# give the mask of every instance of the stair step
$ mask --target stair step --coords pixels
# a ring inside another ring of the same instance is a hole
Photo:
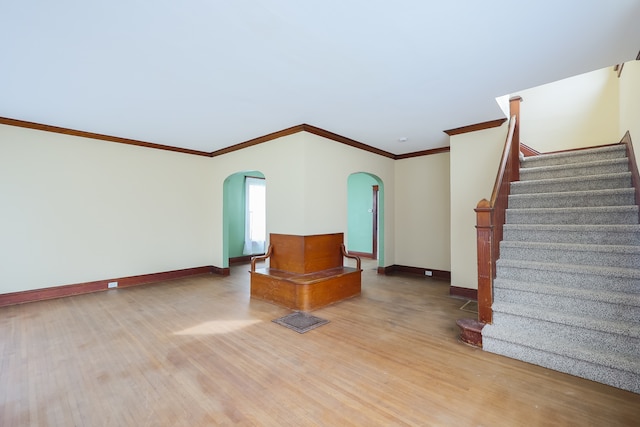
[[[594,175],[606,175],[610,174],[628,172],[629,168],[628,158],[618,158],[581,163],[572,164],[534,167],[522,167],[520,170],[520,181],[570,177]]]
[[[586,224],[594,225],[599,224],[638,224],[638,206],[634,205],[630,206],[599,207],[549,208],[513,209],[506,209],[506,222],[510,224]]]
[[[486,325],[483,329],[483,349],[487,351],[541,366],[636,393],[640,393],[640,372],[638,368],[636,358],[611,353],[610,351],[598,351],[588,347],[578,347],[554,336],[533,336],[524,334],[504,328],[497,328],[493,325]]]
[[[575,163],[583,163],[593,161],[617,158],[626,157],[626,146],[622,143],[608,146],[586,149],[567,151],[558,153],[546,154],[535,156],[526,157],[521,163],[522,168],[557,165],[565,165]]]
[[[508,204],[509,208],[541,208],[564,207],[583,207],[606,206],[626,206],[635,204],[635,188],[617,188],[611,189],[597,190],[543,193],[510,195],[508,199]]]
[[[577,347],[590,348],[596,351],[629,357],[640,360],[640,340],[637,338],[605,331],[593,329],[586,327],[561,323],[557,323],[536,317],[528,317],[506,312],[494,311],[493,325],[498,329],[503,329],[505,333],[508,331],[530,336],[551,337],[562,340],[565,344]],[[542,310],[539,315],[545,315]]]
[[[494,324],[500,324],[500,313],[514,318],[503,324],[510,324],[514,322],[521,322],[525,325],[534,323],[539,328],[551,327],[556,333],[560,334],[562,328],[572,329],[577,328],[583,329],[580,333],[576,333],[576,340],[580,339],[587,331],[594,331],[611,335],[612,334],[636,340],[640,340],[640,323],[629,321],[617,321],[598,318],[591,316],[583,316],[567,312],[557,311],[544,307],[539,307],[527,304],[513,304],[504,302],[494,301],[492,307],[494,314]],[[640,355],[640,341],[637,342],[633,349]],[[527,317],[527,321],[522,319]]]
[[[578,299],[600,301],[606,303],[640,308],[640,293],[628,293],[612,291],[607,289],[587,289],[580,287],[569,287],[564,284],[553,284],[526,282],[504,279],[497,279],[494,283],[494,288],[499,289],[505,289],[526,292],[533,292],[545,294],[552,296],[580,298]]]
[[[620,188],[632,188],[631,172],[621,172],[619,173],[604,175],[590,175],[578,177],[574,177],[543,179],[524,181],[524,180],[512,182],[510,188],[510,194],[515,195],[522,194],[545,193],[555,193],[577,191],[598,190]]]
[[[555,285],[536,283],[531,283],[503,280],[497,280],[494,284],[495,302],[528,305],[584,316],[591,316],[612,321],[620,320],[635,323],[640,326],[640,294],[627,294],[596,289],[569,288],[563,285]]]
[[[595,265],[628,268],[635,268],[640,265],[640,246],[620,245],[605,245],[558,243],[530,242],[501,241],[500,246],[500,259],[561,263],[566,264]]]
[[[516,241],[545,242],[554,243],[587,243],[609,245],[640,245],[640,224],[626,225],[566,225],[544,224],[505,224],[503,230],[503,240]]]
[[[550,284],[562,283],[569,287],[577,288],[596,289],[604,288],[609,291],[640,294],[640,269],[634,268],[626,268],[606,267],[590,265],[580,265],[499,259],[496,262],[497,270],[497,279],[504,279],[516,281]]]

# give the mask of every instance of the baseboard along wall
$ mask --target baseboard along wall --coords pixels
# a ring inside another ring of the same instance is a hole
[[[230,274],[229,268],[224,268],[212,266],[204,266],[199,267],[163,272],[102,280],[82,283],[43,288],[10,293],[0,294],[0,307],[24,303],[64,297],[108,290],[114,288],[122,288],[153,283],[197,275],[210,274],[216,274],[225,276]]]
[[[477,301],[478,297],[478,293],[477,289],[466,288],[451,286],[450,289],[450,296],[458,297],[470,300],[474,300]]]
[[[202,266],[193,268],[133,276],[51,287],[4,294],[0,294],[0,307],[24,303],[102,291],[111,289],[110,284],[117,283],[117,288],[122,288],[153,283],[203,274],[214,274],[225,276],[230,274],[231,269],[213,266]],[[378,274],[385,275],[391,275],[397,272],[413,274],[433,278],[433,279],[450,281],[452,275],[449,271],[397,265],[378,267]],[[477,300],[477,290],[451,286],[449,295],[468,299]],[[245,262],[245,259],[237,259],[236,262]],[[425,272],[431,273],[431,275],[425,274]]]
[[[419,267],[415,267],[399,265],[394,265],[384,267],[378,267],[378,274],[387,275],[391,275],[398,272],[430,277],[437,280],[451,281],[451,271],[446,271]],[[451,286],[449,294],[452,296],[477,301],[477,289],[474,289]]]

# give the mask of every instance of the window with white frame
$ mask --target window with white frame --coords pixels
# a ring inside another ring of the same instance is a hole
[[[266,230],[266,187],[264,178],[247,177],[245,179],[245,193],[246,197],[245,208],[245,239],[243,251],[245,255],[261,254],[265,252]]]

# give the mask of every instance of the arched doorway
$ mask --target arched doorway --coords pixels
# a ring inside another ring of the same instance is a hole
[[[347,184],[348,188],[347,195],[348,199],[347,208],[347,248],[349,252],[367,258],[377,259],[379,267],[384,265],[384,190],[382,181],[375,175],[363,172],[350,174]]]
[[[258,171],[244,171],[232,174],[225,179],[223,186],[223,267],[229,267],[229,263],[248,261],[250,257],[264,252],[264,239],[261,245],[257,238],[251,236],[257,232],[266,236],[266,223],[264,219],[266,183],[264,174]],[[262,209],[263,218],[256,220],[255,212],[249,206],[257,204],[263,204],[257,208]]]

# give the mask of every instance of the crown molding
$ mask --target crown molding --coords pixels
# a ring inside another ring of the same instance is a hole
[[[488,129],[501,126],[507,119],[507,118],[498,119],[470,125],[452,129],[444,130],[447,135],[452,136],[471,132]]]
[[[218,150],[209,153],[209,157],[214,157],[236,151],[256,145],[290,135],[300,132],[304,131],[304,125],[298,125],[278,131],[240,143]]]
[[[212,158],[213,157],[239,150],[255,145],[300,132],[304,131],[310,133],[359,149],[395,160],[436,154],[450,151],[450,147],[445,147],[397,155],[368,145],[312,125],[306,124],[295,126],[234,145],[211,153]]]
[[[376,154],[393,159],[397,158],[394,154],[365,144],[343,136],[334,133],[308,124],[303,124],[303,130],[316,135],[338,142]]]
[[[432,155],[441,153],[450,152],[450,146],[444,146],[446,147],[441,147],[434,149],[426,150],[415,152],[398,155],[395,156],[395,160],[398,160],[423,156]]]
[[[448,152],[451,147],[445,147],[397,155],[387,151],[379,149],[346,137],[309,124],[302,124],[294,126],[211,152],[207,152],[159,144],[108,135],[49,125],[4,117],[0,117],[0,124],[74,136],[143,147],[208,157],[216,157],[300,132],[306,132],[381,156],[396,160]]]
[[[394,159],[395,155],[389,152],[375,148],[343,136],[308,124],[302,124],[256,138],[215,151],[211,153],[211,157],[214,157],[236,151],[256,145],[300,132],[307,132],[347,145],[366,151],[383,156]]]
[[[201,156],[210,156],[210,153],[206,152],[176,147],[119,137],[78,130],[49,125],[3,117],[0,117],[0,124],[2,124],[19,127],[49,132],[75,136],[124,144],[176,152]]]

